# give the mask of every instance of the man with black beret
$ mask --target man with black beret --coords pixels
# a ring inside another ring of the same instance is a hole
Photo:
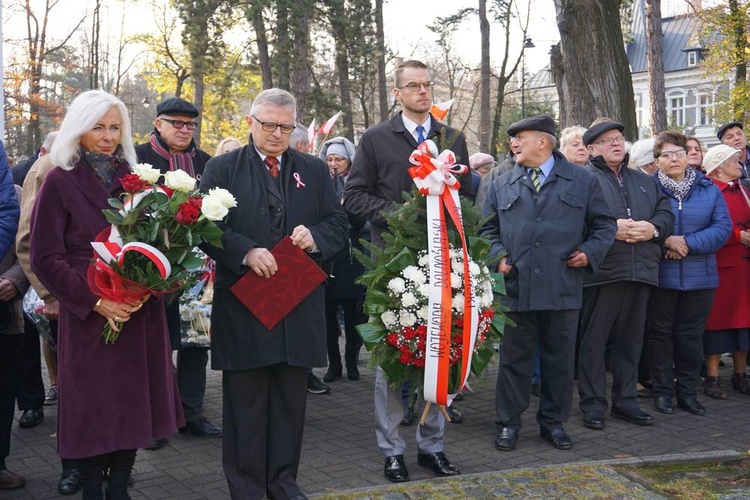
[[[669,199],[658,186],[654,178],[636,170],[628,168],[628,156],[625,150],[624,125],[607,118],[596,120],[582,137],[589,152],[589,163],[585,168],[594,174],[617,221],[615,240],[599,268],[585,276],[581,317],[578,375],[580,402],[584,425],[589,428],[599,430],[605,428],[604,414],[607,409],[607,388],[605,366],[605,350],[609,344],[613,379],[611,416],[638,425],[652,425],[654,419],[638,407],[636,385],[639,361],[644,337],[646,310],[651,288],[658,284],[658,266],[661,259],[663,242],[672,232],[674,221]]]
[[[720,127],[717,132],[717,138],[724,144],[734,148],[740,151],[740,162],[743,166],[742,171],[742,179],[750,179],[750,146],[748,146],[747,141],[742,122],[734,121],[726,124]]]
[[[157,115],[154,129],[148,142],[135,147],[138,162],[149,163],[163,173],[181,169],[200,181],[207,161],[211,158],[209,154],[197,148],[193,140],[193,133],[197,126],[198,109],[191,103],[181,98],[175,97],[160,102],[156,107]],[[203,404],[206,386],[206,368],[208,361],[208,353],[206,348],[198,346],[182,346],[179,306],[179,295],[170,295],[165,300],[167,321],[173,350],[177,350],[177,377],[179,390],[186,421],[186,426],[179,431],[201,437],[222,437],[222,430],[203,417]],[[167,443],[166,437],[154,441],[153,449],[161,448]]]
[[[496,178],[487,190],[483,211],[492,217],[480,231],[491,240],[493,255],[499,257],[498,271],[505,275],[506,295],[503,301],[515,326],[506,326],[497,381],[496,403],[498,431],[495,444],[501,452],[515,449],[523,411],[530,405],[530,382],[537,336],[541,357],[541,382],[540,405],[536,415],[541,437],[559,449],[570,449],[574,444],[563,428],[572,407],[575,344],[584,275],[598,269],[614,239],[616,224],[595,177],[589,172],[569,162],[556,148],[555,123],[550,116],[536,116],[514,123],[508,130],[516,162],[513,169]]]

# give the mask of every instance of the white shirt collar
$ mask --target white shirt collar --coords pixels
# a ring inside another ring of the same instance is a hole
[[[410,132],[413,137],[417,140],[419,134],[417,133],[416,129],[419,124],[414,122],[409,119],[402,113],[401,115],[403,123],[406,129]],[[425,128],[423,134],[426,140],[430,132],[431,128],[431,117],[428,113],[428,116],[424,123],[420,124]]]

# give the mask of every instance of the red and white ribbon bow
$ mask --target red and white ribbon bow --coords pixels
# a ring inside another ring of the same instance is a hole
[[[458,191],[460,184],[454,175],[468,172],[468,166],[455,164],[455,154],[448,149],[437,155],[437,146],[430,140],[426,140],[411,154],[410,161],[416,166],[409,168],[409,173],[421,194],[426,194],[429,272],[429,296],[424,379],[424,396],[426,401],[449,406],[456,394],[448,394],[450,371],[450,347],[453,321],[452,312],[451,260],[446,218],[446,211],[454,224],[462,241],[464,293],[463,331],[463,351],[461,367],[461,383],[457,391],[465,385],[469,375],[479,322],[478,308],[476,304],[475,289],[469,268],[469,259]]]

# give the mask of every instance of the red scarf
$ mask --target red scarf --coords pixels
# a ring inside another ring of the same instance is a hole
[[[152,132],[150,139],[150,144],[153,150],[160,156],[169,162],[169,171],[182,170],[189,174],[191,177],[195,178],[195,174],[193,164],[193,159],[196,153],[196,148],[192,147],[190,150],[185,152],[172,154],[162,146],[156,134]]]

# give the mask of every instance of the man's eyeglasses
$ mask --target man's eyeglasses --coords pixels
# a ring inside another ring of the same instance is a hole
[[[264,131],[269,132],[274,132],[278,127],[283,134],[290,134],[296,129],[295,125],[286,124],[282,124],[274,122],[265,122],[260,120],[256,117],[251,115],[251,117],[259,123]]]
[[[397,88],[403,90],[407,90],[410,92],[416,92],[420,91],[423,86],[426,91],[431,91],[434,86],[434,82],[429,81],[427,82],[411,82],[405,85]]]
[[[679,150],[667,151],[663,151],[659,156],[660,159],[666,160],[670,160],[674,157],[680,159],[686,157],[687,153],[683,148]]]
[[[161,120],[170,123],[175,129],[181,129],[186,126],[188,130],[195,130],[198,124],[195,122],[185,122],[185,121],[169,119],[165,118],[161,118]]]
[[[622,135],[621,135],[613,137],[607,138],[605,138],[594,142],[597,144],[600,144],[604,145],[609,146],[617,142],[618,143],[624,143],[625,139]]]

